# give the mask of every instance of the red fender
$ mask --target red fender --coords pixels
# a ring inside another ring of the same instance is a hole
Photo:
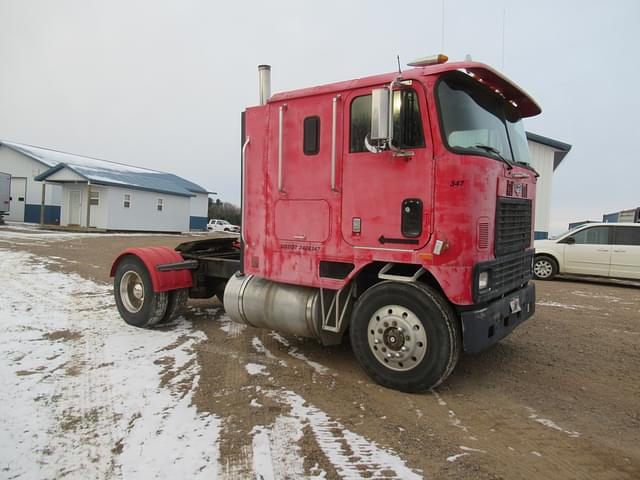
[[[145,265],[150,275],[154,292],[161,292],[184,288],[188,288],[193,286],[193,280],[191,271],[186,269],[163,272],[157,271],[156,266],[162,264],[180,262],[184,260],[182,256],[176,251],[167,247],[147,247],[143,248],[129,248],[121,252],[116,258],[112,265],[110,273],[111,277],[115,276],[115,272],[120,261],[125,255],[133,255],[139,258]]]

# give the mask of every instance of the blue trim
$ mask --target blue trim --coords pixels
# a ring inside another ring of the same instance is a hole
[[[56,225],[60,225],[60,217],[61,207],[57,206],[45,205],[44,220],[44,224]],[[28,223],[40,223],[40,219],[41,205],[27,204],[25,206],[25,216],[24,221]]]
[[[535,235],[534,238],[536,240],[541,240],[548,239],[549,233],[550,232],[542,231],[535,231],[534,234]]]
[[[190,230],[205,230],[207,225],[208,221],[207,217],[190,216],[190,224],[189,226]]]

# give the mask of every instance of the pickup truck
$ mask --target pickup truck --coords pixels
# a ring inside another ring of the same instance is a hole
[[[215,219],[210,219],[206,227],[208,232],[223,232],[240,233],[240,227],[232,224],[225,220]]]

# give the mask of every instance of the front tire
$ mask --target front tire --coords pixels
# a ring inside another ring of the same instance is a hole
[[[534,278],[538,280],[550,280],[554,278],[558,272],[558,266],[556,261],[552,258],[548,256],[544,255],[540,255],[535,257],[533,268]]]
[[[150,276],[146,267],[140,259],[129,254],[121,260],[117,267],[114,282],[114,293],[118,311],[125,322],[133,326],[145,328],[152,327],[164,319],[168,304],[168,292],[154,292]]]
[[[406,392],[421,392],[437,387],[451,374],[459,359],[461,348],[461,338],[459,324],[455,315],[448,303],[433,289],[423,284],[386,281],[369,288],[356,303],[350,327],[350,340],[355,355],[361,366],[370,377],[383,386]]]

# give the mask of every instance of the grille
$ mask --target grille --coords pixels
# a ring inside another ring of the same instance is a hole
[[[530,200],[499,197],[497,203],[495,231],[494,254],[497,257],[525,250],[531,246],[531,211],[532,209]]]
[[[505,293],[529,281],[532,277],[532,273],[531,269],[533,252],[528,252],[523,255],[519,254],[502,259],[492,267],[490,274],[492,293],[496,295]]]
[[[534,253],[533,248],[524,252],[520,252],[503,257],[499,259],[477,265],[477,275],[482,271],[489,271],[489,279],[490,290],[482,293],[475,291],[476,302],[484,301],[501,296],[527,283],[532,277],[532,261]]]

